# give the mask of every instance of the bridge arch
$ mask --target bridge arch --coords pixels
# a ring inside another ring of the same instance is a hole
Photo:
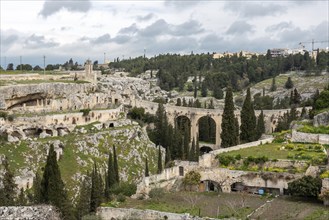
[[[191,136],[191,122],[190,118],[184,115],[179,115],[177,116],[176,116],[175,120],[175,124],[176,128],[180,130],[182,133],[183,135],[184,133],[187,128],[188,132],[190,138]]]
[[[216,144],[216,123],[214,119],[211,116],[207,115],[205,116],[203,116],[198,119],[198,134],[199,142],[204,142],[214,144]]]

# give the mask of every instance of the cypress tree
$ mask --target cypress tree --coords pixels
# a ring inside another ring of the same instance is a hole
[[[228,87],[226,92],[224,109],[222,117],[222,123],[221,125],[222,131],[220,135],[222,140],[221,145],[224,148],[236,145],[237,143],[236,131],[235,122],[234,108],[232,87]]]
[[[159,145],[161,145],[164,137],[163,136],[165,135],[163,135],[165,131],[164,120],[165,122],[165,112],[163,104],[159,103],[158,106],[158,108],[156,112],[155,129],[156,143],[154,144]]]
[[[176,106],[181,106],[182,104],[181,99],[179,98],[177,98],[177,101]]]
[[[207,97],[208,93],[208,91],[207,86],[205,82],[202,82],[201,87],[201,96],[203,97]]]
[[[7,157],[5,157],[3,161],[4,169],[4,175],[2,181],[3,188],[1,189],[0,190],[0,205],[3,206],[10,206],[14,205],[15,202],[16,192],[15,193],[17,186],[14,180],[14,176],[11,170],[10,170]]]
[[[189,148],[190,138],[190,134],[189,130],[190,128],[188,124],[188,121],[186,121],[184,125],[184,135],[183,140],[184,138],[183,143],[183,158],[181,159],[185,160],[188,160],[189,156]]]
[[[92,172],[91,181],[91,185],[90,204],[90,212],[96,212],[97,207],[101,204],[102,198],[102,183],[100,174],[98,173],[98,169],[96,164],[94,161],[94,167]]]
[[[199,139],[197,137],[196,145],[196,149],[195,153],[196,161],[198,162],[199,161],[200,151],[199,143]]]
[[[258,115],[256,130],[256,139],[259,139],[264,132],[265,134],[265,128],[264,117],[263,112],[262,110],[259,116]]]
[[[41,195],[43,203],[51,204],[59,208],[62,214],[64,219],[74,219],[73,213],[72,206],[70,202],[67,197],[67,191],[66,193],[64,182],[62,181],[59,167],[57,163],[57,157],[53,145],[51,145],[48,154],[41,184]]]
[[[240,129],[241,131],[240,136],[240,140],[243,142],[250,142],[256,140],[256,131],[255,133],[256,127],[256,118],[254,110],[252,101],[251,100],[250,88],[248,88],[247,93],[247,95],[242,108],[241,113],[241,124]]]
[[[239,139],[240,135],[240,133],[239,124],[238,117],[235,117],[235,129],[236,135],[235,133],[236,141],[236,145],[238,145],[240,141],[240,137]]]
[[[162,171],[163,170],[162,165],[162,155],[161,148],[159,145],[158,150],[158,161],[157,174],[160,174]]]
[[[149,172],[148,161],[146,157],[145,162],[145,177],[148,177],[149,176]]]
[[[27,200],[25,196],[24,189],[22,188],[21,187],[20,192],[18,198],[18,205],[23,206],[25,206],[27,204]]]
[[[275,77],[273,77],[272,80],[272,82],[270,90],[270,91],[274,92],[272,91],[276,91],[277,88],[276,85]]]
[[[91,188],[90,181],[90,177],[87,177],[82,180],[80,188],[79,193],[77,200],[76,209],[76,214],[78,220],[82,219],[82,217],[88,214],[90,209]]]
[[[41,178],[38,172],[37,172],[35,177],[34,177],[32,190],[33,192],[33,202],[34,204],[38,204],[42,203],[41,185]]]
[[[286,89],[290,89],[294,87],[294,85],[291,79],[291,77],[288,77],[287,82],[286,80],[285,87]]]
[[[196,145],[195,147],[196,143],[195,145],[195,139],[193,138],[192,144],[189,155],[189,161],[195,161],[196,159],[196,153],[195,155],[196,151],[195,153],[196,149]]]
[[[109,153],[108,160],[107,175],[106,173],[105,184],[105,196],[109,201],[110,197],[110,190],[116,183],[115,173],[114,166],[112,158],[112,155],[110,151]]]
[[[119,171],[117,158],[116,149],[116,148],[113,144],[113,165],[115,177],[115,181],[118,185],[120,181],[119,178]]]

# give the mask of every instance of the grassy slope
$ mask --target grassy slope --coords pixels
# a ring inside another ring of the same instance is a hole
[[[316,144],[293,144],[273,143],[269,143],[271,144],[266,144],[253,147],[225,153],[221,154],[222,155],[230,155],[234,156],[239,154],[243,157],[242,158],[250,156],[257,157],[267,156],[270,159],[289,159],[288,157],[289,155],[293,157],[297,155],[299,152],[303,152],[304,154],[308,156],[315,157],[324,156],[324,152],[316,152],[316,150],[312,150],[314,146],[320,146]],[[287,149],[287,145],[295,147],[291,150]],[[311,145],[312,149],[308,149],[309,147]],[[285,149],[282,148],[284,147]]]
[[[129,199],[125,202],[119,205],[119,207],[145,209],[150,209],[168,212],[183,213],[190,213],[193,215],[198,215],[200,210],[201,216],[224,218],[231,217],[232,216],[241,219],[245,219],[247,215],[263,204],[266,204],[266,208],[264,212],[258,212],[253,215],[252,218],[257,219],[318,219],[322,220],[329,218],[329,213],[328,209],[318,202],[297,201],[284,197],[279,197],[274,199],[272,203],[267,203],[267,201],[272,199],[262,196],[236,193],[220,193],[210,192],[206,193],[184,192],[176,192],[174,193],[167,193],[158,200],[153,199],[149,200],[135,200]],[[194,201],[196,206],[191,205]],[[244,199],[245,206],[242,205]]]
[[[59,161],[62,177],[70,192],[73,193],[74,189],[79,184],[79,180],[73,178],[76,173],[84,174],[91,170],[94,159],[98,164],[102,171],[106,168],[108,152],[112,149],[113,144],[115,144],[117,151],[119,167],[119,172],[124,171],[127,175],[128,181],[136,181],[143,176],[144,168],[144,158],[148,157],[149,167],[151,173],[155,173],[157,164],[157,149],[153,147],[145,147],[151,142],[144,140],[129,140],[123,133],[131,129],[138,131],[140,128],[137,126],[127,126],[125,127],[108,129],[108,131],[116,131],[123,134],[114,136],[105,130],[100,132],[94,131],[87,134],[78,134],[72,133],[63,137],[51,137],[43,139],[39,139],[33,144],[29,141],[22,141],[18,144],[4,142],[0,143],[0,155],[6,155],[10,161],[10,168],[18,175],[20,170],[26,168],[34,171],[39,170],[44,166],[46,157],[46,146],[50,141],[59,140],[64,144],[64,152]],[[86,141],[88,147],[83,152],[79,151],[79,147],[78,142],[83,140]],[[135,150],[143,159],[140,161],[130,153]],[[79,158],[87,163],[86,167],[79,165],[77,160]],[[94,135],[99,137],[97,146],[94,146],[91,140],[95,139]],[[90,153],[93,151],[99,153]]]

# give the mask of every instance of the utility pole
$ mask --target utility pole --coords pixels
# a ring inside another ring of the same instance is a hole
[[[146,49],[144,47],[144,60],[146,56]]]
[[[43,55],[44,67],[44,77],[45,75],[45,61],[46,57],[47,56]]]
[[[106,62],[106,53],[104,51],[104,65]]]
[[[7,68],[6,63],[6,55],[4,58],[5,65],[3,69],[4,69],[5,72]]]
[[[23,72],[22,67],[22,56],[20,56],[20,68],[21,72]]]

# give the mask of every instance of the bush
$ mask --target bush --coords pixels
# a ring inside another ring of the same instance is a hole
[[[15,117],[15,115],[8,115],[7,119],[11,122],[14,121]]]
[[[158,200],[165,194],[164,189],[160,188],[154,188],[152,189],[151,189],[149,193],[149,197],[152,199]]]
[[[121,203],[125,202],[126,198],[124,195],[120,193],[117,197],[116,200]]]
[[[3,119],[7,119],[8,115],[8,113],[3,111],[0,111],[0,117],[5,118]]]
[[[329,178],[329,170],[327,170],[323,172],[320,176],[321,179],[328,178]]]
[[[83,113],[83,116],[88,116],[91,110],[92,109],[82,109],[79,111]]]
[[[288,184],[288,191],[291,195],[295,196],[306,197],[318,197],[319,192],[320,193],[322,185],[322,181],[320,178],[316,177],[316,178],[309,176],[304,176],[302,178],[289,183]]]
[[[189,172],[185,175],[185,176],[183,180],[183,183],[185,187],[188,186],[191,188],[191,187],[196,185],[199,184],[201,177],[200,173],[199,173],[195,171],[191,171]]]
[[[217,157],[220,164],[226,166],[227,166],[232,163],[233,164],[234,164],[236,159],[232,156],[228,155],[218,155],[215,157]],[[240,154],[240,158],[241,160],[241,156]]]
[[[117,195],[122,194],[125,196],[129,197],[136,193],[137,187],[137,185],[132,183],[124,182],[123,182],[118,185],[114,186],[112,190],[111,191],[112,193]]]

